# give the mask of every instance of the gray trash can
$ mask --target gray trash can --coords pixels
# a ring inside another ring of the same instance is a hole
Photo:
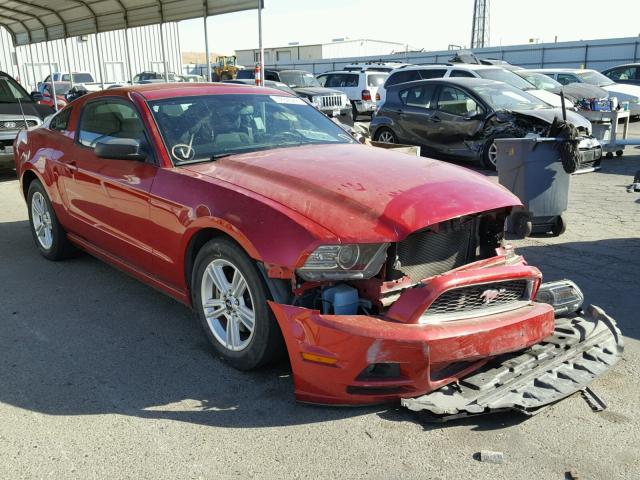
[[[557,237],[565,231],[566,223],[562,216],[568,205],[568,198],[571,175],[564,170],[560,154],[560,139],[535,137],[530,138],[496,139],[497,154],[496,158],[499,183],[515,194],[523,204],[524,209],[515,209],[508,220],[507,230],[524,238],[532,233],[551,233]]]

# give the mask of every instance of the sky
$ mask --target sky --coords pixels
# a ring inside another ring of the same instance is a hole
[[[365,38],[405,43],[412,47],[436,50],[446,49],[449,44],[469,46],[474,0],[264,0],[263,21],[263,35],[265,47],[279,47],[295,41],[301,44],[327,42],[334,38],[348,37],[354,39]],[[542,42],[565,41],[636,36],[640,35],[640,0],[491,0],[490,34],[491,46],[521,44],[533,38]],[[258,48],[257,14],[255,10],[211,17],[208,21],[211,52],[231,54],[234,50]],[[182,51],[204,51],[203,20],[197,19],[179,22]]]

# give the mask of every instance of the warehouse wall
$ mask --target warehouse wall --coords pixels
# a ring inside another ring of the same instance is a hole
[[[19,79],[28,90],[34,90],[37,82],[43,80],[49,73],[47,50],[48,43],[51,65],[54,70],[63,71],[90,71],[99,83],[102,79],[107,83],[125,81],[129,79],[129,67],[127,62],[125,36],[128,35],[130,60],[132,65],[133,75],[145,70],[152,70],[162,72],[162,50],[159,25],[146,26],[97,34],[98,38],[94,35],[38,43],[31,46],[14,47],[11,37],[4,28],[0,28],[0,69]],[[165,23],[163,29],[167,66],[168,72],[182,72],[179,35],[177,23]],[[98,43],[103,61],[99,62]]]
[[[481,57],[501,59],[513,64],[528,68],[577,68],[581,67],[602,70],[619,64],[636,62],[640,61],[640,37],[635,37],[539,44],[531,44],[477,49],[471,50]],[[446,63],[456,52],[443,50],[428,52],[413,52],[390,55],[362,56],[355,56],[348,58],[327,58],[310,61],[291,62],[287,65],[278,65],[285,68],[293,67],[319,73],[342,68],[347,64],[359,61],[392,61],[419,64]]]

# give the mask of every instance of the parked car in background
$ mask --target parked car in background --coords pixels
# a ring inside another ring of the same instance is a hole
[[[619,102],[629,101],[630,112],[632,116],[640,116],[640,86],[615,83],[614,81],[601,73],[594,70],[586,69],[550,69],[531,69],[533,71],[545,74],[553,78],[563,85],[569,85],[575,83],[582,83],[596,86],[608,91],[610,96],[617,97]]]
[[[262,86],[268,88],[272,88],[286,92],[293,95],[297,95],[290,87],[283,83],[269,80],[264,80]],[[235,79],[231,80],[225,80],[221,83],[230,83],[248,85],[252,86],[256,86],[254,80],[246,79]]]
[[[609,98],[609,92],[600,87],[584,83],[572,83],[567,85],[563,85],[547,75],[533,71],[524,69],[514,69],[513,72],[541,90],[546,90],[559,95],[562,90],[565,96],[570,99],[574,104],[583,99],[592,99],[603,100]]]
[[[43,98],[39,92],[34,92],[30,95],[18,82],[5,72],[0,72],[0,169],[14,168],[13,144],[19,130],[40,125],[45,118],[55,112],[52,108],[36,103]]]
[[[401,75],[404,70],[412,71],[414,70],[419,74],[422,79],[435,78],[434,73],[435,71],[439,77],[448,78],[481,78],[498,81],[505,82],[538,98],[544,102],[554,107],[561,107],[562,103],[560,97],[553,93],[540,89],[517,75],[511,71],[498,66],[459,63],[455,63],[444,66],[420,66],[410,67],[400,70]],[[567,107],[573,107],[568,101]]]
[[[621,65],[605,70],[601,73],[613,81],[620,84],[625,84],[640,85],[640,63]]]
[[[72,83],[75,85],[83,85],[89,91],[96,91],[101,90],[101,85],[90,72],[74,72],[71,74],[68,72],[53,72],[53,74],[48,75],[45,79],[37,84],[37,90],[41,93],[45,93],[44,90],[46,85],[51,83],[52,75],[55,82],[61,82]],[[72,78],[74,82],[70,82]]]
[[[322,86],[312,73],[302,70],[292,70],[264,69],[263,74],[263,79],[283,83],[290,87],[298,96],[308,99],[317,108],[329,117],[335,117],[342,123],[346,125],[353,125],[352,105],[347,95],[339,90],[327,88]],[[241,80],[255,80],[255,73],[254,69],[247,69],[238,71],[236,79]]]
[[[56,102],[54,103],[52,91],[53,91],[52,85],[50,82],[44,84],[42,95],[42,99],[37,102],[42,105],[46,105],[50,107],[54,108],[56,104],[58,109],[64,108],[69,102],[66,97],[66,95],[72,87],[70,82],[56,81],[54,83],[56,98]]]
[[[389,74],[373,69],[364,69],[359,71],[339,71],[329,72],[321,74],[316,77],[322,86],[340,91],[346,94],[351,102],[354,122],[360,114],[372,115],[375,111],[377,107],[377,103],[380,99],[378,92],[378,88],[383,85]]]
[[[182,78],[182,81],[187,82],[197,83],[200,82],[206,82],[205,78],[201,75],[191,74],[183,74],[178,76]]]
[[[495,170],[496,162],[495,138],[523,137],[531,133],[545,136],[554,120],[563,118],[561,108],[554,108],[534,96],[507,83],[476,78],[447,78],[426,80],[397,84],[387,89],[387,98],[372,120],[370,127],[373,139],[381,142],[420,145],[425,154],[443,158],[478,160],[486,168]],[[581,166],[585,167],[601,160],[603,150],[597,141],[591,137],[591,122],[570,109],[567,113],[567,121],[574,125],[584,137],[579,146],[582,154]]]
[[[365,62],[363,63],[355,63],[349,64],[343,67],[343,71],[351,71],[355,72],[364,71],[375,71],[389,73],[393,70],[409,64],[398,62]]]
[[[511,209],[520,203],[516,197],[484,176],[460,167],[356,143],[332,122],[298,98],[280,91],[229,84],[175,84],[126,87],[84,96],[38,128],[21,132],[16,142],[15,162],[35,247],[48,260],[62,260],[77,246],[193,308],[215,355],[241,370],[255,369],[288,353],[297,400],[328,404],[367,404],[418,396],[454,382],[484,366],[491,357],[528,348],[554,333],[554,307],[534,300],[542,279],[540,271],[503,245],[504,222]]]
[[[133,82],[141,84],[148,83],[152,83],[161,82],[165,81],[165,77],[164,73],[155,72],[151,71],[146,71],[138,74],[133,77]],[[169,82],[180,82],[184,81],[181,75],[170,72],[166,74]]]

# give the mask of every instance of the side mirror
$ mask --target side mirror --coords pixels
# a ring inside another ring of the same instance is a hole
[[[484,113],[479,110],[475,110],[477,111],[468,112],[468,113],[464,115],[464,119],[467,120],[480,120],[484,117]]]
[[[43,100],[43,94],[37,91],[32,91],[30,94],[30,98],[35,102],[37,102]]]
[[[125,160],[144,161],[147,156],[143,149],[141,144],[138,140],[126,138],[112,138],[107,140],[98,142],[95,147],[95,155],[101,158],[121,160]]]

